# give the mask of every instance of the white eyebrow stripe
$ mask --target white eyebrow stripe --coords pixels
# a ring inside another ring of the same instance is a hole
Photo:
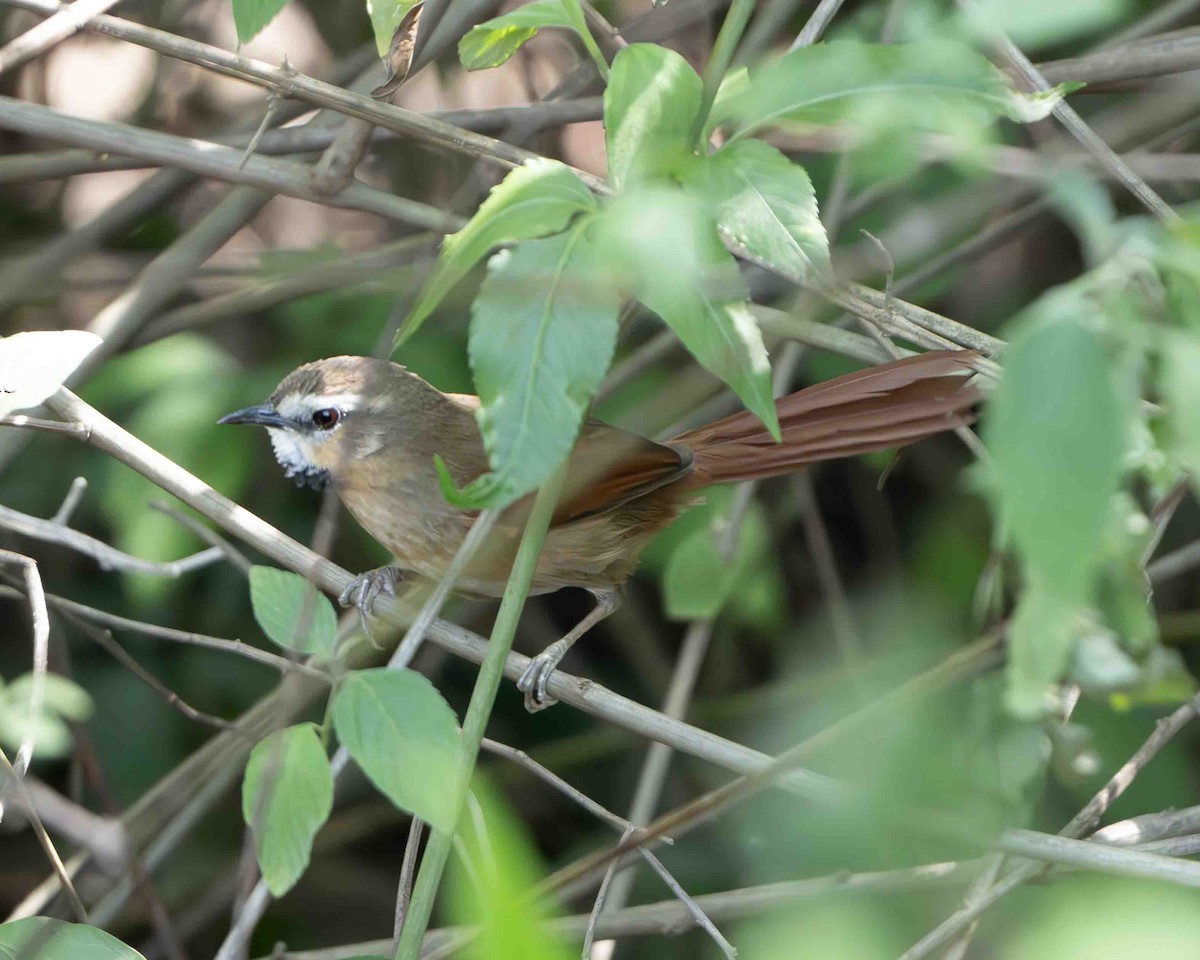
[[[364,395],[347,393],[345,394],[326,394],[301,396],[291,395],[284,397],[278,404],[278,412],[287,419],[300,420],[307,419],[314,411],[325,408],[335,408],[345,412],[355,410],[364,403]]]

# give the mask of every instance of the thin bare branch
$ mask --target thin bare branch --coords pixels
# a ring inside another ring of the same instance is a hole
[[[30,102],[0,96],[0,127],[33,136],[44,137],[93,149],[146,157],[159,164],[232,183],[237,183],[322,204],[373,213],[422,228],[452,232],[461,221],[427,205],[389,194],[355,181],[336,192],[325,195],[312,187],[308,166],[290,161],[258,156],[247,157],[232,148],[137,127],[70,116]]]
[[[1159,880],[1200,889],[1200,863],[1156,854],[1020,829],[1007,830],[997,842],[998,849],[1010,855],[1130,877]]]
[[[1153,214],[1169,224],[1181,218],[1079,115],[1064,99],[1055,104],[1053,113],[1063,126]],[[957,0],[960,8],[977,18],[990,36],[1001,57],[1033,91],[1048,92],[1053,87],[1033,64],[1007,36],[993,25],[987,24],[980,18],[978,0]]]
[[[82,28],[91,17],[106,12],[120,0],[76,0],[46,20],[36,25],[0,49],[0,75],[41,55]]]
[[[49,617],[44,590],[37,564],[32,558],[6,550],[0,550],[0,563],[20,568],[24,585],[24,593],[28,604],[32,631],[32,680],[29,693],[27,728],[24,733],[14,762],[9,770],[13,778],[0,786],[0,800],[10,785],[20,782],[33,759],[40,716],[43,707],[49,654]],[[0,805],[0,818],[4,808]]]
[[[210,548],[176,561],[149,561],[122,552],[102,541],[68,527],[59,522],[33,517],[0,505],[0,527],[39,541],[61,545],[94,559],[102,569],[156,576],[175,578],[212,564],[223,558],[222,550]]]

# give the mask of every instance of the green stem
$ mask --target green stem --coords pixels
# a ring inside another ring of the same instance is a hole
[[[535,569],[565,477],[565,467],[560,467],[540,490],[526,525],[490,638],[486,656],[481,666],[464,721],[462,735],[463,748],[454,796],[451,800],[455,824],[461,816],[480,746],[502,677],[504,664],[511,647],[518,621],[531,586]],[[454,832],[434,829],[431,833],[420,867],[405,923],[395,953],[395,960],[417,960],[446,862],[453,845]]]
[[[603,53],[587,25],[579,0],[562,0],[564,8],[572,24],[573,29],[578,33],[587,51],[593,59],[602,78],[607,83],[609,76],[609,65]]]
[[[714,43],[712,52],[703,72],[703,94],[701,107],[697,117],[697,128],[695,133],[699,150],[704,153],[705,145],[701,140],[711,109],[722,81],[732,61],[737,46],[743,34],[755,7],[755,0],[733,0]]]

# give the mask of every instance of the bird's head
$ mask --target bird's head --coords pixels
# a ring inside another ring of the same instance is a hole
[[[373,358],[343,355],[313,362],[296,369],[283,379],[267,403],[244,408],[219,419],[220,424],[254,424],[267,428],[276,457],[286,474],[299,485],[320,488],[355,463],[380,451],[388,443],[401,443],[411,408],[431,386],[395,363]]]

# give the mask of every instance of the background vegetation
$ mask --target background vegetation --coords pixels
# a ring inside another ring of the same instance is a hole
[[[1194,217],[1200,17],[1197,1],[672,0],[665,6],[580,0],[373,2],[106,3],[5,0],[0,58],[0,332],[88,330],[103,339],[46,407],[0,420],[0,744],[8,761],[0,778],[0,952],[47,957],[414,957],[429,919],[425,954],[500,960],[578,955],[593,904],[603,907],[584,948],[591,957],[832,957],[1193,957],[1200,932],[1195,692],[1200,515],[1189,478],[1200,468],[1200,239]],[[449,497],[485,509],[549,488],[585,413],[656,437],[746,406],[772,425],[770,396],[911,350],[970,347],[985,400],[980,429],[711,495],[652,543],[619,611],[571,651],[554,691],[563,704],[531,717],[500,671],[507,642],[532,655],[576,623],[591,601],[579,591],[497,606],[453,598],[402,647],[411,669],[384,668],[425,596],[389,608],[372,644],[321,595],[388,559],[335,500],[285,481],[262,435],[216,427],[219,415],[262,400],[295,365],[332,354],[391,354],[445,391],[480,393],[493,472]],[[66,340],[0,339],[0,388],[49,395],[71,364]],[[477,773],[466,796],[472,741],[487,728]],[[398,947],[391,937],[410,888],[414,899]],[[233,513],[205,484],[270,524]]]

